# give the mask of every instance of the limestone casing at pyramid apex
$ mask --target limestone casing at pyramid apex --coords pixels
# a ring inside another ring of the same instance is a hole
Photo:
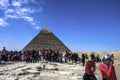
[[[44,27],[41,31],[41,33],[52,33],[49,29],[48,27]]]

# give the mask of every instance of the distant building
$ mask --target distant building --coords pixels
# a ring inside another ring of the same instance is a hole
[[[61,52],[70,51],[70,49],[68,49],[68,47],[63,44],[65,43],[61,43],[63,42],[59,40],[49,29],[45,27],[45,28],[42,29],[39,34],[32,39],[23,49],[23,51],[26,50],[31,50],[35,49],[35,50],[50,49],[55,50],[56,49],[60,51]]]

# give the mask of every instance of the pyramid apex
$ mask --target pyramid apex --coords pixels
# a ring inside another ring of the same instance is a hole
[[[45,27],[40,31],[43,33],[53,33],[47,28],[49,27]]]

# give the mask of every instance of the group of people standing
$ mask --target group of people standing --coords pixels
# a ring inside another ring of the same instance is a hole
[[[0,50],[0,61],[26,61],[27,63],[30,62],[35,62],[40,61],[43,57],[43,60],[55,62],[59,62],[63,63],[63,61],[67,63],[68,61],[72,61],[72,63],[76,63],[81,60],[81,61],[85,67],[85,74],[83,76],[83,80],[97,80],[96,75],[95,77],[94,73],[96,69],[96,62],[102,61],[103,62],[98,65],[100,66],[98,66],[100,71],[102,75],[102,80],[117,80],[115,70],[113,64],[114,63],[113,58],[113,53],[112,55],[108,54],[105,54],[102,58],[101,60],[99,54],[98,54],[95,56],[93,52],[90,56],[90,60],[87,61],[87,62],[84,60],[89,58],[87,54],[82,54],[81,59],[77,53],[71,53],[66,51],[65,54],[61,53],[57,50],[45,49],[37,51],[33,50],[29,51],[31,50],[22,51],[16,52],[18,51],[7,51],[5,47],[4,46],[1,52]]]
[[[117,80],[116,74],[115,71],[113,64],[113,59],[112,58],[114,57],[109,54],[105,54],[102,58],[102,63],[100,63],[98,67],[100,71],[102,76],[102,80]],[[97,59],[95,57],[91,57],[91,59],[90,60],[86,62],[85,70],[85,74],[83,76],[83,80],[97,80],[96,75],[95,77],[94,73],[96,69],[95,60]]]
[[[100,55],[98,54],[97,53],[95,57],[95,55],[92,51],[92,54],[90,56],[91,59],[98,63],[99,62],[101,62]],[[81,60],[83,64],[84,67],[86,60],[90,59],[89,58],[89,57],[86,52],[85,55],[83,52],[82,55]]]
[[[27,61],[25,62],[29,63],[33,62],[31,63],[42,61],[40,60],[44,61],[57,62],[64,63],[62,62],[69,63],[67,62],[78,63],[76,62],[81,59],[78,58],[80,58],[78,54],[76,53],[69,52],[67,51],[64,53],[62,53],[57,50],[48,49],[38,50],[32,50],[18,51],[8,51],[4,46],[1,52],[0,50],[0,61],[6,61],[4,62],[9,61]]]

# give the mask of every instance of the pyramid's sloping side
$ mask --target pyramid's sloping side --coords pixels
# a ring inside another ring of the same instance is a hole
[[[33,37],[33,41],[32,39],[28,44],[28,46],[27,44],[23,50],[34,50],[32,49],[38,50],[42,50],[43,48],[48,49],[56,50],[54,49],[56,49],[62,52],[69,51],[71,50],[67,49],[69,48],[65,46],[64,43],[63,43],[52,33],[44,33],[40,32],[34,39]]]

